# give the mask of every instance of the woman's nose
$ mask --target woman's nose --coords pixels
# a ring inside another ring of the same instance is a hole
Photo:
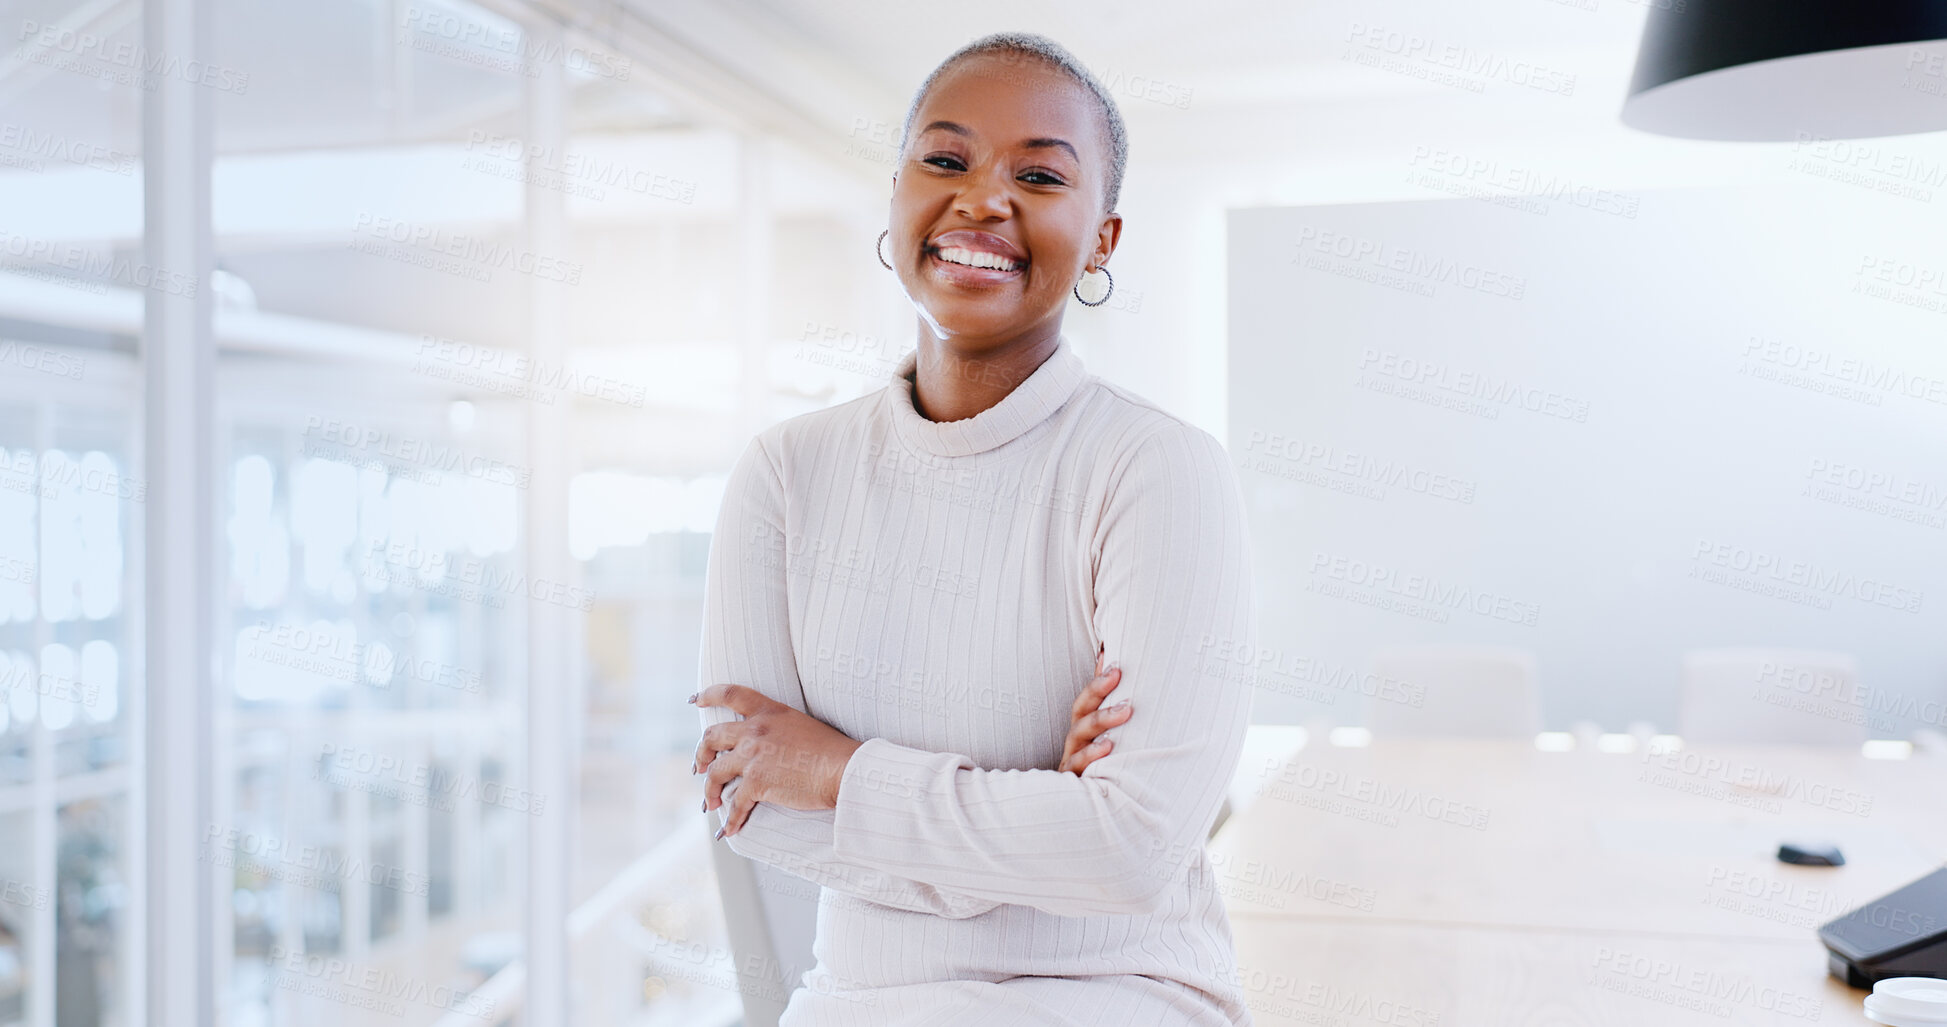
[[[960,212],[969,217],[982,218],[1005,215],[1011,211],[1011,199],[1004,169],[995,168],[969,174],[962,179],[962,186],[957,197],[957,206]]]

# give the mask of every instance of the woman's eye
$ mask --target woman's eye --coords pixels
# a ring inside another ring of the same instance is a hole
[[[959,158],[950,155],[936,154],[922,159],[922,163],[948,170],[959,171],[967,170],[964,164]],[[1065,185],[1060,178],[1047,171],[1037,169],[1022,173],[1021,179],[1036,185]]]

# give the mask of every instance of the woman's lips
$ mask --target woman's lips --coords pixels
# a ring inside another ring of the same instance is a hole
[[[927,251],[927,262],[937,276],[952,284],[977,288],[1003,284],[1024,276],[1026,267],[1014,270],[1004,270],[969,266],[948,261],[939,256],[937,248],[928,246]]]

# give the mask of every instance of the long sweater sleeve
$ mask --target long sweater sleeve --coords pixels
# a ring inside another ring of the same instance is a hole
[[[777,469],[760,436],[750,443],[729,475],[707,561],[700,666],[700,684],[737,683],[752,687],[774,700],[808,713],[791,639],[785,568],[783,490]],[[759,801],[740,830],[726,839],[733,851],[840,892],[904,910],[961,919],[992,910],[999,903],[945,889],[836,854],[834,843],[834,810],[804,811]],[[722,707],[701,707],[702,727],[743,718]],[[716,816],[722,826],[739,782],[731,782]]]
[[[1115,748],[1079,776],[1051,769],[989,770],[954,752],[934,753],[876,738],[864,741],[843,772],[833,823],[835,858],[992,901],[1030,905],[1055,915],[1150,912],[1164,899],[1201,850],[1241,751],[1251,706],[1249,687],[1219,658],[1256,642],[1250,544],[1241,492],[1220,443],[1201,428],[1174,422],[1131,448],[1108,493],[1094,540],[1094,625],[1109,659],[1123,668],[1117,696],[1133,703],[1133,717],[1113,731]]]

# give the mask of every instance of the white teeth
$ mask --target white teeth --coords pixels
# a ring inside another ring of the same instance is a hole
[[[942,260],[969,266],[1008,271],[1018,270],[1022,265],[1001,255],[988,252],[958,247],[939,247],[938,253]]]

